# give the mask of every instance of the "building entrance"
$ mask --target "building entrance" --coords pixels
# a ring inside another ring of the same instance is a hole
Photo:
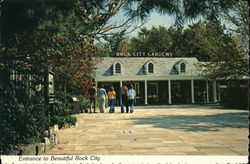
[[[158,102],[158,83],[148,83],[148,103],[151,104],[157,104]]]
[[[189,103],[191,103],[191,83],[192,82],[188,81],[182,80],[184,81],[174,81],[171,83],[172,101],[174,104]]]

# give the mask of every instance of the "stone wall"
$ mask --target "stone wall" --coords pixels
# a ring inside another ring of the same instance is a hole
[[[13,150],[6,153],[6,155],[41,155],[45,152],[52,148],[58,144],[59,144],[59,142],[58,125],[54,125],[54,126],[49,128],[49,132],[47,132],[47,137],[44,138],[41,143],[37,143],[26,145],[22,147],[18,150]],[[69,128],[72,126],[66,123],[63,128]]]

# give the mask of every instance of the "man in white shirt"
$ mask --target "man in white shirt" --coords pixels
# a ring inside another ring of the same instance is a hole
[[[131,85],[129,86],[128,95],[128,103],[130,107],[130,113],[133,113],[134,108],[133,110],[134,106],[134,101],[136,94],[134,88],[133,90],[133,85]]]
[[[100,105],[99,109],[100,107],[100,112],[103,113],[104,113],[106,98],[107,100],[107,95],[106,90],[105,90],[103,85],[101,85],[101,87],[98,91],[98,97],[100,101]]]

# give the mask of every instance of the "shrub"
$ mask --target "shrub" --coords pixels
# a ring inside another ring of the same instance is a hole
[[[72,110],[71,105],[73,105],[69,101],[71,97],[67,94],[67,100],[62,102],[63,98],[57,100],[55,104],[45,106],[43,101],[34,101],[37,97],[34,96],[30,99],[26,89],[21,87],[17,88],[16,86],[9,85],[5,87],[1,87],[0,98],[0,114],[1,112],[0,118],[1,122],[0,127],[1,131],[0,136],[0,154],[7,151],[12,149],[18,145],[22,145],[36,142],[40,142],[42,138],[46,137],[45,131],[48,130],[51,125],[57,124],[61,127],[66,123],[70,124],[75,125],[77,119],[70,115]],[[81,105],[87,104],[85,101]],[[37,99],[41,100],[41,97]]]
[[[0,136],[1,140],[0,141],[0,149],[5,150],[10,149],[14,145],[23,144],[27,144],[31,141],[38,140],[43,137],[44,133],[48,126],[48,116],[47,118],[44,106],[32,104],[25,100],[25,95],[22,99],[18,99],[19,95],[17,93],[14,89],[10,87],[5,89],[5,92],[2,92],[1,96],[4,98],[0,100],[0,104],[1,122],[0,127],[1,131]]]
[[[55,124],[58,124],[60,128],[61,127],[65,124],[63,123],[69,123],[73,125],[75,125],[76,121],[76,117],[74,122],[70,120],[74,120],[73,116],[70,115],[70,111],[72,111],[65,106],[61,104],[61,105],[56,104],[54,105],[53,105],[51,109],[54,111],[50,111],[50,124],[51,126]]]
[[[72,96],[72,94],[66,94],[65,96],[63,92],[56,92],[56,103],[50,106],[49,111],[50,121],[50,125],[58,124],[60,128],[61,127],[65,124],[63,123],[68,123],[74,125],[77,121],[77,119],[75,117],[71,116],[72,112],[73,112],[72,97],[76,97],[77,96]]]
[[[63,92],[56,92],[56,96],[59,104],[63,104],[66,105],[62,108],[67,108],[67,109],[71,114],[75,114],[75,111],[73,111],[73,102],[72,98],[75,97],[79,100],[80,111],[83,111],[89,108],[90,103],[88,99],[89,98],[87,98],[81,94],[70,93],[66,93],[66,94],[65,96]]]
[[[73,95],[78,98],[80,107],[80,110],[83,111],[89,108],[90,104],[89,99],[88,99],[84,96],[79,94],[77,95]]]
[[[75,125],[77,121],[77,118],[73,116],[67,116],[65,117],[66,119],[66,123],[68,123],[72,125]]]

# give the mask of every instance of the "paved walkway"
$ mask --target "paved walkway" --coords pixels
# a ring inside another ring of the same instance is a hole
[[[78,119],[78,126],[76,127],[65,129],[59,131],[60,144],[44,154],[65,155],[72,155],[76,154],[87,155],[248,155],[248,111],[244,110],[223,109],[216,106],[180,105],[177,106],[154,106],[136,107],[133,114],[127,113],[122,114],[119,112],[113,114],[107,113],[98,113],[92,114],[84,113],[76,115]],[[120,111],[120,107],[116,107],[116,111]]]

